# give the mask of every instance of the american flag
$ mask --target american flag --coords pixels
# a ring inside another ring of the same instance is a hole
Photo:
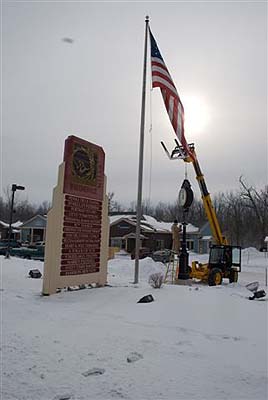
[[[156,87],[160,87],[162,95],[166,108],[170,120],[174,130],[180,142],[187,154],[192,155],[187,142],[185,138],[184,131],[184,109],[176,88],[174,83],[162,57],[155,40],[150,30],[149,31],[150,33],[151,51],[152,84],[153,88]]]

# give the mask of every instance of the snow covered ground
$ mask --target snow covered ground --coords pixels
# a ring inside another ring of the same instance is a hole
[[[165,269],[163,265],[149,258],[140,261],[140,284],[132,285],[134,274],[134,262],[122,253],[109,262],[108,282],[111,286],[69,292],[65,291],[49,297],[41,297],[42,280],[28,278],[29,269],[43,269],[43,262],[13,258],[7,261],[1,255],[1,296],[2,304],[1,329],[2,333],[1,346],[1,400],[53,400],[122,399],[145,400],[172,399],[233,400],[264,400],[268,398],[267,387],[267,296],[261,300],[248,301],[250,294],[244,285],[258,279],[261,289],[265,289],[265,269],[268,265],[268,260],[263,253],[251,248],[243,251],[243,269],[239,276],[239,284],[230,284],[226,281],[222,286],[212,287],[195,283],[191,286],[164,285],[162,289],[152,289],[147,282],[151,272]],[[137,304],[138,299],[147,294],[152,294],[156,301],[146,304]],[[206,260],[207,256],[190,255],[192,259]]]

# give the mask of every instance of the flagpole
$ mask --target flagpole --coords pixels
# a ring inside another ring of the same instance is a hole
[[[141,232],[140,225],[141,220],[142,198],[142,189],[143,167],[144,140],[145,115],[146,86],[147,52],[148,27],[149,22],[149,18],[150,17],[146,16],[145,21],[145,35],[144,56],[143,75],[142,98],[141,113],[140,136],[139,161],[138,182],[137,204],[136,211],[136,237],[135,260],[135,270],[134,283],[138,283],[139,277],[139,261],[140,239],[140,230]]]

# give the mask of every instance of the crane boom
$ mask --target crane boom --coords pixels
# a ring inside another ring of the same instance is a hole
[[[170,154],[162,141],[161,143],[166,153],[170,160],[182,159],[185,162],[192,163],[196,174],[196,178],[198,182],[205,211],[215,243],[210,246],[210,251],[208,264],[199,263],[198,261],[192,261],[189,274],[190,278],[200,279],[202,281],[207,282],[211,286],[220,285],[223,278],[228,278],[230,283],[238,281],[238,274],[241,270],[241,247],[230,245],[222,234],[218,219],[209,194],[203,174],[196,156],[194,145],[192,144],[186,149],[175,140],[176,146]]]
[[[210,195],[207,188],[205,180],[198,161],[194,152],[195,157],[191,159],[196,175],[196,178],[198,182],[200,190],[205,211],[207,217],[209,222],[213,237],[217,245],[222,245],[227,244],[227,240],[223,237],[215,210],[212,203]]]
[[[198,182],[205,211],[207,218],[209,222],[212,233],[214,240],[217,245],[227,245],[227,241],[222,234],[221,230],[215,210],[212,203],[210,195],[207,188],[203,173],[202,173],[195,151],[193,143],[189,145],[191,151],[192,157],[189,157],[186,153],[184,148],[180,145],[176,139],[175,140],[176,146],[170,155],[164,143],[162,141],[161,143],[166,153],[171,160],[177,159],[181,159],[186,162],[191,162],[193,165],[196,174],[196,178]]]

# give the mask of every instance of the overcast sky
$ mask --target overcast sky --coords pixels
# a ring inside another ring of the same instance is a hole
[[[235,190],[239,188],[238,178],[243,175],[248,183],[260,188],[267,184],[268,177],[267,156],[268,145],[267,134],[267,2],[93,2],[3,2],[2,8],[2,189],[13,183],[25,185],[26,191],[19,197],[34,202],[50,201],[57,178],[58,165],[62,162],[65,137],[72,134],[102,146],[106,154],[105,170],[108,180],[108,191],[114,192],[117,202],[128,204],[137,199],[137,187],[145,16],[150,15],[150,26],[185,107],[187,142],[194,142],[198,158],[212,196],[221,191]],[[174,202],[185,175],[184,161],[169,161],[159,143],[162,139],[170,150],[173,146],[175,135],[169,122],[159,89],[150,90],[150,64],[148,63],[143,192],[143,198],[153,201]],[[193,186],[196,197],[201,198],[192,166],[188,165],[188,176]],[[61,40],[67,37],[75,40],[71,43]]]

